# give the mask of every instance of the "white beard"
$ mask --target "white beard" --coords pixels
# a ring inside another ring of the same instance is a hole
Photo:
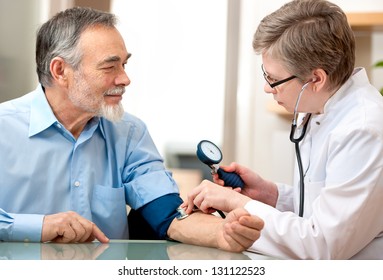
[[[120,101],[117,105],[107,105],[104,101],[104,95],[123,94],[125,91],[125,87],[120,87],[114,88],[104,92],[103,96],[95,96],[90,86],[87,82],[81,71],[80,70],[74,74],[76,92],[69,92],[69,98],[75,106],[77,106],[88,112],[93,113],[99,117],[103,117],[108,120],[114,122],[120,121],[124,114],[124,110],[123,106]]]
[[[120,101],[118,104],[113,106],[102,103],[101,107],[99,111],[99,116],[103,117],[108,120],[112,122],[117,122],[121,120],[124,114],[124,110],[123,106]]]

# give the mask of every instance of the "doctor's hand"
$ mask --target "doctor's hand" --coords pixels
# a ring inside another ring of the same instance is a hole
[[[257,216],[251,215],[244,208],[238,208],[230,212],[229,212],[225,219],[222,219],[222,232],[218,231],[217,237],[218,247],[225,250],[236,252],[241,252],[248,249],[255,241],[259,239],[262,230],[264,226],[264,221]]]
[[[263,179],[262,177],[248,168],[234,162],[227,166],[220,166],[221,169],[227,172],[235,172],[240,176],[243,181],[245,185],[242,189],[236,187],[235,190],[248,197],[252,199],[260,201],[269,205],[275,207],[277,202],[278,196],[278,190],[277,186],[274,182]],[[213,181],[219,185],[224,186],[224,181],[219,178],[217,174],[213,174]]]
[[[212,213],[217,210],[221,210],[226,212],[230,212],[236,208],[242,208],[247,202],[251,200],[250,198],[239,193],[238,190],[234,190],[229,187],[222,187],[208,180],[203,180],[200,185],[194,188],[189,192],[187,196],[187,200],[180,206],[185,209],[186,213],[189,214],[193,211],[195,205],[199,210],[205,213]]]
[[[65,243],[90,242],[96,239],[103,243],[109,242],[109,240],[101,230],[92,222],[84,218],[78,214],[72,211],[60,213],[45,216],[43,223],[41,241],[44,242],[52,241],[50,242]]]

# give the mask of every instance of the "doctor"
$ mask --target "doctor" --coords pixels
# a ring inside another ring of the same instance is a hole
[[[261,55],[263,61],[262,70],[266,81],[264,90],[273,95],[275,101],[297,117],[296,129],[291,138],[297,145],[297,169],[293,186],[269,181],[247,168],[236,163],[221,168],[227,171],[238,173],[246,184],[242,190],[222,187],[223,181],[214,175],[214,183],[205,180],[196,188],[191,191],[185,204],[186,212],[191,212],[194,205],[206,213],[214,209],[229,211],[237,207],[243,207],[251,213],[256,214],[266,222],[260,238],[250,247],[256,251],[285,258],[298,259],[348,259],[353,258],[376,259],[383,258],[383,242],[381,236],[383,232],[383,125],[383,98],[369,82],[365,69],[354,68],[355,56],[355,45],[354,36],[343,11],[331,2],[319,0],[296,0],[288,3],[262,20],[255,33],[253,40],[253,47],[256,53]]]

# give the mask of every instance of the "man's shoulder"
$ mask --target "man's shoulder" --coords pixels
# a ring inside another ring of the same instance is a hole
[[[0,103],[0,116],[2,116],[21,113],[29,112],[30,111],[31,103],[35,94],[35,90],[22,96]]]
[[[102,118],[102,122],[104,127],[107,128],[120,131],[124,131],[125,132],[129,130],[135,130],[142,131],[147,130],[147,126],[146,126],[145,122],[138,117],[127,112],[125,112],[121,120],[120,121],[112,122]]]

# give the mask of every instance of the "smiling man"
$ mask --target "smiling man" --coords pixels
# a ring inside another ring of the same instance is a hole
[[[177,220],[177,209],[182,202],[177,186],[170,174],[164,167],[163,160],[158,152],[144,123],[136,117],[124,112],[121,102],[126,87],[131,83],[125,71],[125,67],[131,55],[127,50],[123,39],[116,27],[116,19],[114,15],[87,8],[73,8],[59,13],[41,27],[37,35],[36,52],[37,73],[40,83],[35,91],[0,105],[0,129],[3,133],[0,142],[0,240],[4,241],[65,242],[88,242],[96,239],[103,243],[112,239],[127,239],[129,233],[126,205],[138,211],[151,226],[159,239],[169,238],[188,243],[214,247],[232,251],[246,250],[259,236],[264,222],[241,208],[235,209],[224,220],[216,216],[196,213],[183,220]]]

